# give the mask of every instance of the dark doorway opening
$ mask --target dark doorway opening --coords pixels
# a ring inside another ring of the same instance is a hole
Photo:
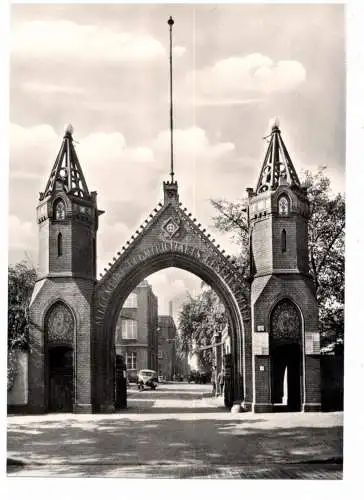
[[[272,400],[274,411],[301,411],[301,367],[302,365],[300,344],[294,343],[292,344],[279,344],[272,347]]]
[[[73,380],[74,376],[73,357],[73,351],[72,347],[60,346],[49,348],[49,412],[73,412],[74,392],[74,385]]]

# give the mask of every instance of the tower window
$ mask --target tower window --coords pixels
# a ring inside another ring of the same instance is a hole
[[[63,254],[63,246],[62,235],[63,234],[59,233],[57,239],[57,250],[58,256],[62,256]]]
[[[284,216],[289,215],[289,201],[287,197],[286,196],[282,196],[279,198],[278,205],[278,209],[279,215],[283,215]]]
[[[281,250],[283,253],[286,252],[287,244],[286,231],[284,228],[281,233]]]
[[[64,220],[65,218],[65,206],[63,201],[59,200],[55,203],[54,211],[56,220]]]

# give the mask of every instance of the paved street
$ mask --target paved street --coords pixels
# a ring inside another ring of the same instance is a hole
[[[117,414],[105,415],[93,415],[55,414],[36,416],[8,416],[8,472],[9,476],[128,477],[142,478],[155,477],[178,478],[262,478],[340,479],[342,475],[342,413],[298,414],[255,414],[249,413],[231,414],[221,407],[221,400],[209,397],[210,385],[202,385],[176,383],[161,385],[154,391],[138,392],[134,386],[129,388],[128,409]]]

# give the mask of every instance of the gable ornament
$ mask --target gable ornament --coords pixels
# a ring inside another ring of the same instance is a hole
[[[171,217],[167,219],[167,220],[162,226],[162,236],[166,239],[170,240],[178,237],[181,229],[182,225],[181,219],[176,217]]]

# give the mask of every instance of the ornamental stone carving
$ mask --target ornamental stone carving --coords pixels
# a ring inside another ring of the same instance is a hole
[[[298,309],[290,300],[281,300],[275,308],[271,317],[271,334],[274,339],[282,341],[301,341],[301,321]]]
[[[284,195],[280,197],[278,203],[278,209],[279,215],[285,216],[289,215],[289,202],[286,196],[285,197]]]
[[[48,316],[47,325],[48,342],[53,343],[72,344],[74,335],[74,321],[71,312],[63,303],[59,303],[54,305]]]
[[[175,217],[171,217],[163,224],[162,229],[162,236],[167,239],[169,239],[176,238],[181,228],[181,221],[179,218]]]

